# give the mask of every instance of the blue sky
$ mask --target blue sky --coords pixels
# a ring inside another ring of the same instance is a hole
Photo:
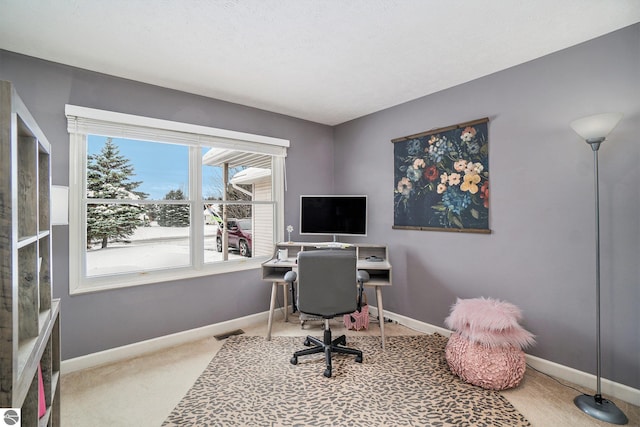
[[[129,160],[134,169],[135,176],[131,177],[130,181],[143,181],[136,190],[149,194],[148,199],[162,199],[169,191],[180,189],[187,195],[189,182],[188,171],[188,147],[179,145],[159,143],[119,138],[112,138],[113,142],[119,147],[120,154]],[[203,170],[203,197],[217,196],[222,182],[220,168],[205,166]],[[89,155],[99,154],[108,138],[103,136],[89,135],[87,151]],[[209,149],[202,149],[204,154]]]

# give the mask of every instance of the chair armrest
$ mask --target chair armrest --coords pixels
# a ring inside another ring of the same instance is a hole
[[[295,282],[297,279],[297,273],[293,271],[289,271],[285,274],[284,279],[286,282],[291,283]]]
[[[357,273],[357,281],[361,284],[362,284],[369,281],[370,280],[370,276],[368,272],[364,270],[358,270]]]
[[[364,283],[370,280],[370,276],[368,272],[364,270],[357,270],[357,276],[356,274],[358,285],[357,312],[361,312],[363,297]]]

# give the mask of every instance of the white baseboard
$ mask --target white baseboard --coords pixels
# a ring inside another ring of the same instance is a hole
[[[595,375],[578,370],[527,354],[527,363],[532,367],[544,373],[552,376],[595,391],[597,379]],[[609,380],[605,378],[601,378],[601,392],[605,398],[616,398],[640,407],[640,390]]]
[[[268,311],[165,336],[62,361],[61,366],[61,373],[65,374],[106,364],[111,363],[179,345],[232,331],[236,329],[247,328],[261,322],[266,322],[268,318]],[[527,363],[534,368],[544,373],[589,389],[595,388],[596,377],[591,374],[533,356],[527,355]],[[606,397],[619,399],[640,407],[640,390],[602,378],[601,383],[602,392]],[[424,333],[438,333],[448,337],[452,331],[385,310],[385,317],[411,329]],[[371,315],[377,316],[377,310],[376,306],[370,306]],[[276,312],[275,318],[282,317],[281,312]]]
[[[535,369],[559,379],[564,380],[588,389],[594,390],[596,385],[596,376],[591,374],[562,365],[534,356],[526,354],[526,358],[528,364]],[[601,380],[601,388],[602,394],[606,397],[619,399],[640,407],[640,390],[603,378]],[[432,333],[436,332],[445,336],[450,336],[452,331],[390,312],[385,310],[385,317],[402,325],[420,332],[427,333]],[[371,313],[377,315],[377,309],[374,307],[370,307]]]
[[[447,337],[451,336],[451,331],[447,329],[439,327],[404,316],[385,310],[385,318],[389,319],[409,328],[420,332],[429,334],[434,333],[438,333]],[[371,314],[377,317],[379,312],[375,306],[370,306],[370,310]]]
[[[168,348],[225,333],[238,329],[249,327],[268,320],[268,311],[202,327],[156,338],[106,350],[61,361],[61,375],[85,369],[92,368]],[[278,319],[282,316],[279,309],[274,315],[274,319]]]

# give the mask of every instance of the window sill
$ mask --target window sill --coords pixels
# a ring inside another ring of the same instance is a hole
[[[97,292],[165,282],[182,280],[200,277],[216,275],[255,269],[259,269],[262,263],[270,257],[258,257],[255,258],[236,260],[214,265],[208,265],[199,270],[189,268],[168,270],[164,270],[141,272],[117,276],[108,276],[106,280],[99,278],[88,280],[73,287],[71,282],[69,286],[69,292],[71,296]],[[113,283],[115,278],[119,279],[117,283]]]

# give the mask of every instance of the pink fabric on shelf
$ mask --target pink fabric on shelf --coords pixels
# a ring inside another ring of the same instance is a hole
[[[449,339],[445,351],[446,360],[452,372],[457,375],[464,381],[486,389],[497,390],[502,390],[515,387],[520,383],[524,375],[526,367],[525,353],[520,349],[512,346],[489,348],[480,344],[471,342],[456,331]]]
[[[41,419],[46,413],[46,403],[43,378],[41,366],[39,363],[38,368],[38,402],[39,404],[38,409],[38,414]]]

